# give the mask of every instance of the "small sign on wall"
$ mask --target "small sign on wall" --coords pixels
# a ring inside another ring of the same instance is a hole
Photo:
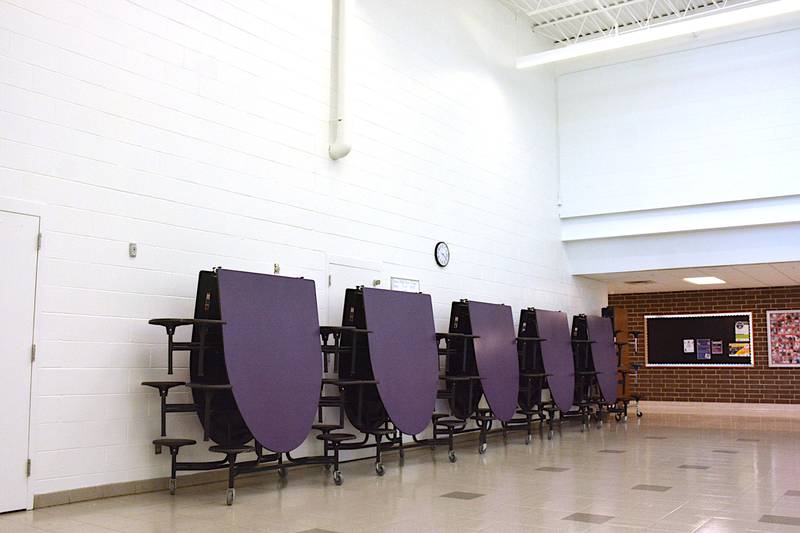
[[[729,357],[750,357],[750,343],[729,343]]]
[[[697,345],[697,359],[705,361],[706,360],[711,360],[711,339],[697,339],[696,343]]]
[[[421,292],[420,280],[409,279],[396,277],[391,277],[391,290],[417,293]]]
[[[737,321],[735,325],[735,338],[736,342],[750,342],[750,327],[749,322],[741,321]]]

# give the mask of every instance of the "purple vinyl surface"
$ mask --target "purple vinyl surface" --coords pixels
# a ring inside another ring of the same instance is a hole
[[[547,379],[551,395],[558,409],[566,413],[572,407],[575,379],[570,327],[567,316],[564,312],[550,311],[537,309],[535,313],[539,337],[547,339],[540,344],[545,373],[550,374]]]
[[[515,332],[511,307],[504,305],[492,304],[469,301],[468,306],[472,334],[481,337],[474,340],[475,356],[480,377],[486,399],[495,416],[505,422],[512,418],[516,410],[519,385],[519,366]]]
[[[287,452],[297,448],[311,431],[320,393],[322,370],[318,315],[314,281],[308,280],[220,269],[218,273],[221,313],[221,317],[226,323],[223,327],[225,360],[229,379],[238,408],[256,440],[269,450],[276,452]]]
[[[609,318],[589,315],[587,319],[588,339],[595,342],[590,347],[595,370],[599,373],[597,377],[601,392],[607,403],[612,404],[617,401],[617,371],[618,361],[613,332],[613,324]]]
[[[381,399],[391,420],[401,432],[412,435],[422,432],[430,422],[435,405],[438,382],[438,353],[431,299],[428,294],[402,292],[369,288],[363,288],[363,297],[367,329],[371,331],[368,338],[371,365]]]

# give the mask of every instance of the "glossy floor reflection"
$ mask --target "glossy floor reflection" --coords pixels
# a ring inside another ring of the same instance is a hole
[[[607,421],[603,428],[581,433],[576,425],[567,423],[551,442],[540,438],[525,446],[522,433],[512,433],[504,446],[502,437],[492,437],[487,455],[478,455],[475,440],[461,443],[456,464],[448,463],[446,449],[410,451],[401,469],[394,454],[385,456],[386,476],[377,478],[370,462],[344,464],[345,484],[337,488],[319,468],[291,470],[288,484],[281,488],[274,473],[252,478],[240,486],[234,506],[225,507],[223,486],[213,485],[180,489],[174,498],[164,492],[107,499],[0,516],[0,532],[120,532],[331,531],[335,532],[522,531],[663,532],[800,531],[800,443],[797,420],[774,417],[748,417],[650,413],[625,425]]]

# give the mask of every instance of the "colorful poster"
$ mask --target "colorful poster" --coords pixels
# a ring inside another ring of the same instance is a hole
[[[750,357],[750,343],[740,343],[729,343],[729,357]]]
[[[695,343],[694,339],[683,339],[683,352],[686,354],[694,354],[695,348]]]
[[[750,342],[750,327],[749,322],[743,321],[737,321],[735,324],[735,338],[736,342]]]
[[[767,312],[767,326],[769,367],[795,367],[800,368],[800,310],[776,310]]]
[[[723,341],[721,340],[716,340],[712,341],[711,351],[712,355],[722,355],[723,353]]]
[[[696,339],[696,352],[698,360],[711,360],[711,339]]]

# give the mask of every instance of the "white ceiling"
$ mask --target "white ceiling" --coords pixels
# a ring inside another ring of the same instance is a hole
[[[568,45],[576,42],[616,35],[689,18],[761,3],[766,3],[773,0],[498,0],[514,12],[528,19],[534,32],[552,40],[556,45]]]
[[[583,277],[607,282],[609,294],[701,290],[800,285],[800,262],[742,265],[662,270],[618,273],[594,274]],[[695,285],[682,280],[687,277],[701,277],[712,276],[725,280],[726,284],[710,285]],[[625,282],[647,280],[654,283],[642,284],[629,284]]]

